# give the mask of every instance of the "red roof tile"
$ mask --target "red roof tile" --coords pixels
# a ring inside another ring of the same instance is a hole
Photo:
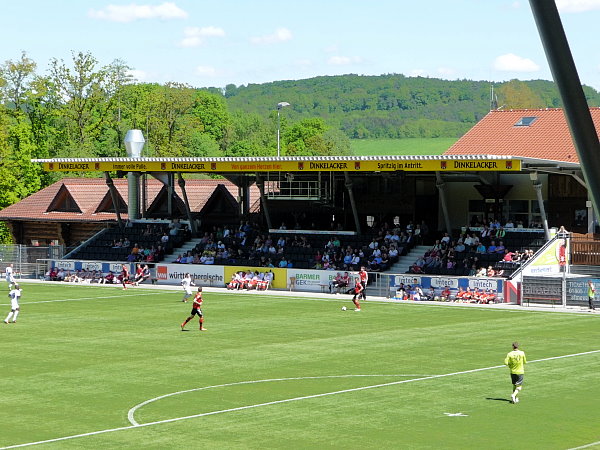
[[[88,221],[99,222],[116,220],[116,215],[111,212],[96,212],[100,203],[109,190],[104,178],[65,178],[0,211],[0,220],[15,220],[19,219],[49,221]],[[200,211],[219,184],[224,185],[234,198],[238,195],[238,187],[226,180],[193,180],[186,180],[185,187],[192,212]],[[48,207],[63,185],[67,189],[82,212],[78,213],[53,211],[47,212]],[[163,184],[155,179],[147,179],[147,204],[150,205],[161,189]],[[128,194],[127,179],[113,179],[115,187],[125,202],[128,203]],[[258,189],[253,185],[250,190],[251,201],[255,201],[258,197]],[[183,199],[181,188],[176,184],[175,190],[179,197]],[[128,214],[121,214],[122,219],[127,219]]]
[[[491,111],[478,123],[443,154],[447,155],[493,155],[535,158],[575,163],[579,162],[566,120],[562,109],[545,109],[541,110],[497,110]],[[600,108],[589,108],[597,130],[600,130]],[[537,117],[529,126],[514,126],[522,117]]]

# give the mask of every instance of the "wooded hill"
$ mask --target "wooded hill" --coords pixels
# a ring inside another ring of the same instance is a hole
[[[513,80],[503,83],[494,83],[494,98],[492,99],[492,83],[485,81],[458,80],[454,81],[392,74],[377,76],[344,75],[340,76],[326,76],[294,81],[282,81],[244,86],[227,85],[224,92],[230,110],[261,114],[274,109],[276,104],[282,101],[290,102],[291,106],[282,112],[292,121],[304,118],[321,117],[328,125],[340,129],[350,138],[459,137],[488,113],[495,101],[497,106],[507,109],[561,107],[562,103],[554,83],[546,80],[526,81]],[[584,90],[590,106],[600,106],[600,93],[587,85]]]

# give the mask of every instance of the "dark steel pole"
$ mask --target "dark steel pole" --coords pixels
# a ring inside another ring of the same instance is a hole
[[[595,212],[599,213],[600,199],[600,145],[597,134],[566,37],[555,2],[548,0],[529,0],[550,68],[562,99],[565,114]]]

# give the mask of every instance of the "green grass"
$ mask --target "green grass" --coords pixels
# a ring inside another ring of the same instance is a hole
[[[374,155],[439,155],[443,153],[458,140],[455,138],[408,138],[406,139],[355,139],[351,140],[351,147],[355,155],[365,156]]]
[[[150,403],[136,410],[135,419],[141,424],[252,405],[501,365],[512,341],[518,338],[530,361],[600,349],[599,317],[570,314],[366,302],[361,313],[339,311],[342,305],[351,306],[348,296],[316,298],[206,292],[204,310],[208,332],[198,332],[196,319],[188,324],[188,332],[180,332],[179,325],[188,314],[191,305],[180,303],[180,291],[65,286],[57,284],[25,284],[18,324],[1,324],[0,447],[130,426],[126,416],[131,407],[158,396],[193,389],[238,382],[299,377],[303,379],[241,384],[192,391]],[[597,410],[597,376],[600,353],[529,363],[519,405],[508,403],[511,387],[506,367],[328,395],[87,436],[45,444],[39,448],[122,448],[345,448],[523,448],[564,449],[600,440],[595,414]],[[340,375],[369,375],[365,377],[317,378]],[[0,307],[3,315],[10,309],[5,299]],[[448,417],[444,413],[460,413],[468,417]]]

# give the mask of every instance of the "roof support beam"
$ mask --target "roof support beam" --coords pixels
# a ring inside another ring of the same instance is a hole
[[[262,209],[264,213],[267,224],[268,229],[273,229],[272,225],[268,207],[268,203],[267,199],[265,195],[264,184],[264,179],[261,174],[257,173],[256,176],[256,184],[259,189]]]
[[[600,146],[597,134],[566,37],[555,2],[544,0],[530,0],[530,4],[552,73],[562,99],[567,120],[591,199],[595,211],[599,211],[600,199]]]
[[[451,236],[452,235],[452,231],[450,223],[448,208],[446,199],[445,184],[440,173],[441,172],[436,172],[436,187],[438,188],[439,192],[440,203],[442,208],[442,212],[444,219],[444,223],[446,228],[446,232]]]
[[[352,181],[348,172],[344,172],[345,180],[345,185],[347,189],[349,195],[349,199],[352,209],[354,219],[355,223],[356,232],[361,235],[361,227],[356,204],[352,187],[353,185]]]
[[[188,199],[187,193],[185,187],[185,181],[181,173],[179,171],[178,176],[178,183],[182,191],[186,213],[190,226],[192,237],[196,237],[197,233],[196,232],[196,227],[195,222],[192,217],[191,210]]]
[[[118,199],[116,189],[113,181],[109,173],[110,172],[105,172],[106,183],[109,189],[111,196],[112,201],[116,216],[119,229],[123,232],[123,222],[119,210],[118,203]]]
[[[545,234],[545,237],[548,242],[551,238],[548,223],[547,217],[543,200],[542,187],[542,183],[538,180],[533,181],[533,186],[536,192],[537,199],[541,218]]]

